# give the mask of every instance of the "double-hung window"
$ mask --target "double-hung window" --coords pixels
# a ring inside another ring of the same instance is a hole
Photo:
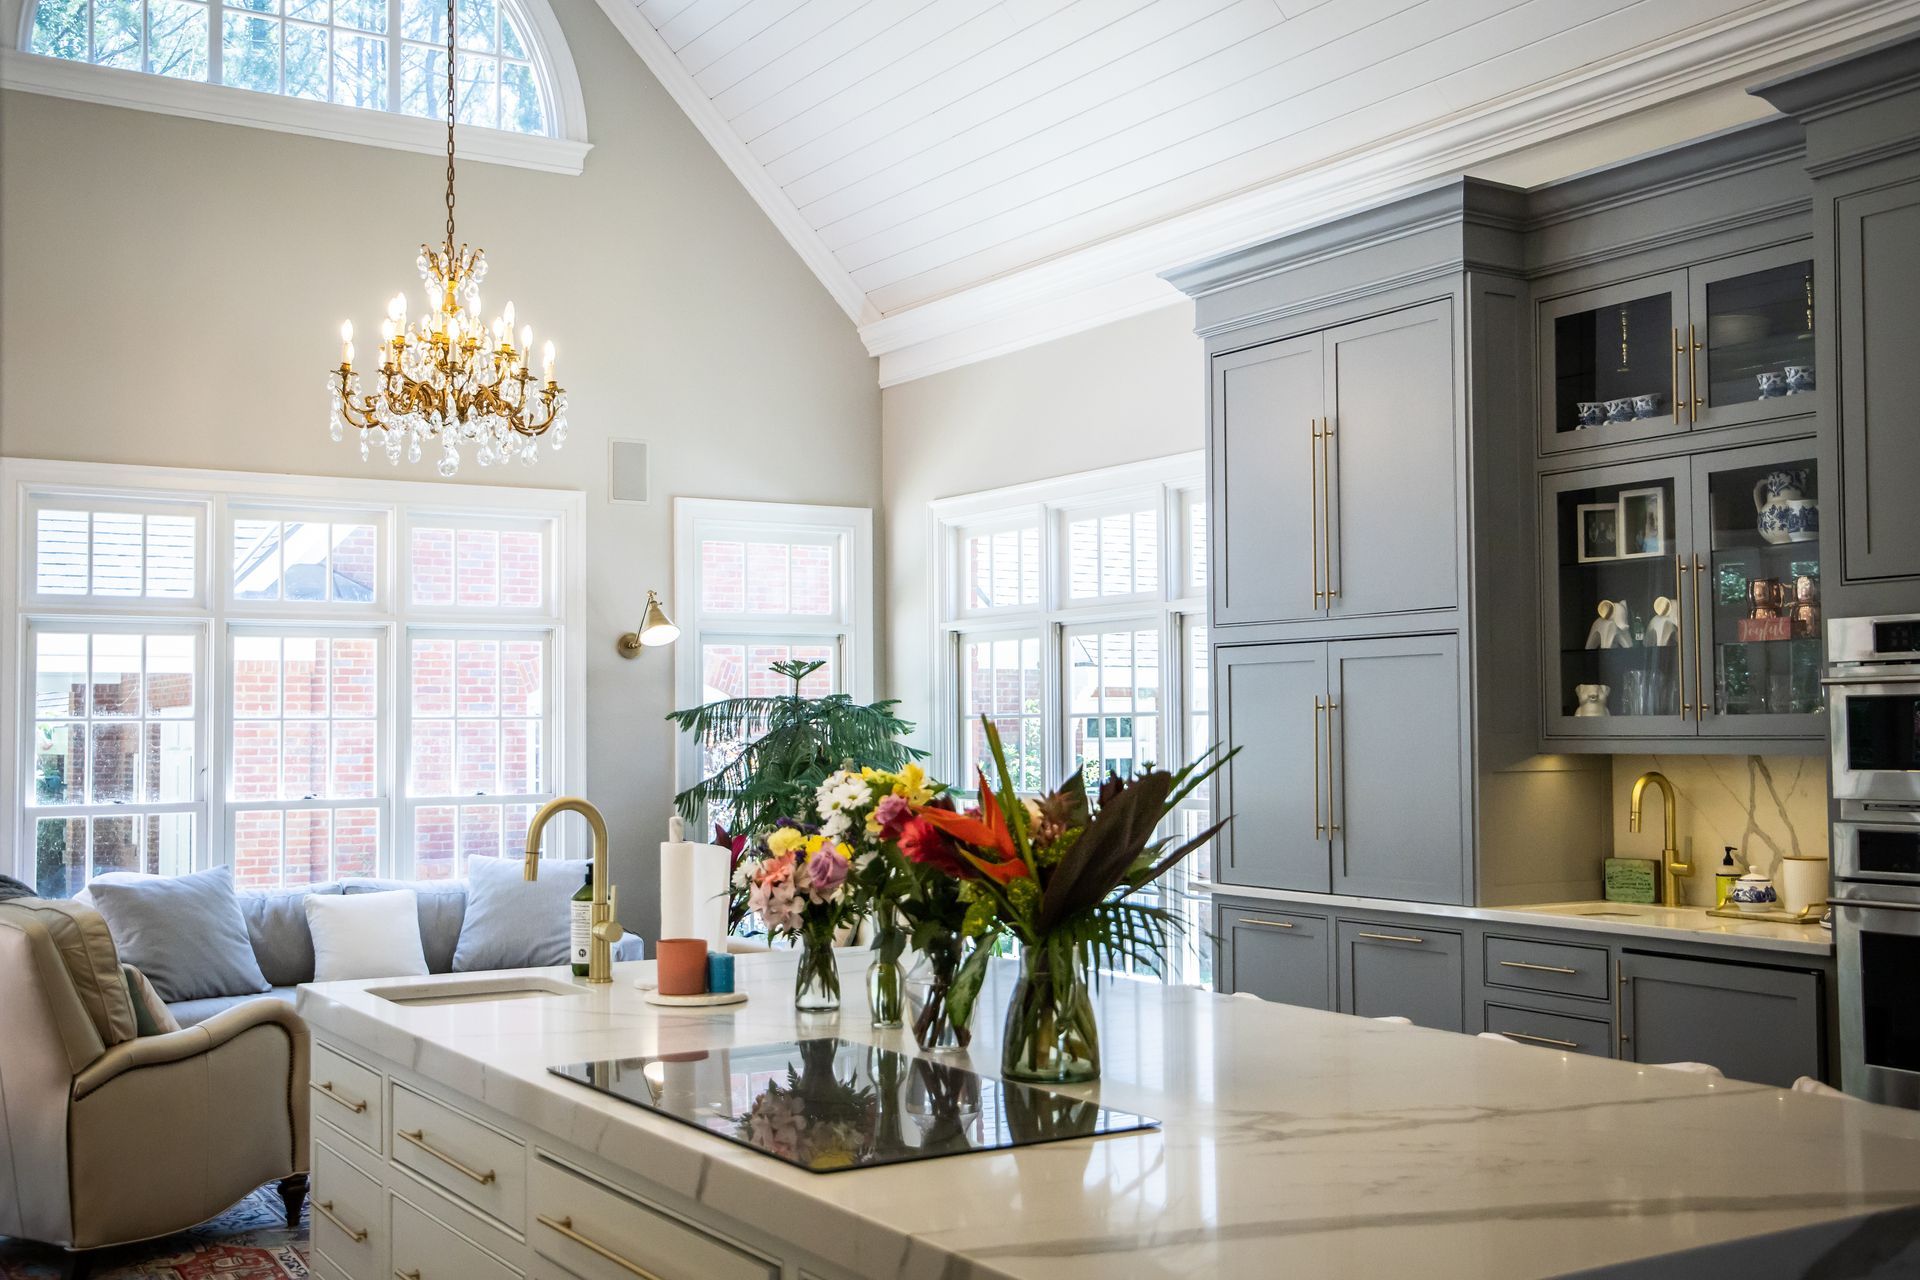
[[[581,660],[569,619],[579,616],[582,505],[578,494],[401,482],[338,481],[7,460],[0,495],[5,527],[21,529],[19,552],[3,562],[8,730],[0,741],[0,792],[20,854],[13,870],[49,895],[71,893],[105,870],[174,874],[227,862],[244,888],[295,885],[355,875],[462,876],[467,858],[517,853],[533,810],[580,770]]]
[[[995,725],[1017,784],[1026,793],[1042,792],[1077,770],[1093,790],[1109,772],[1128,776],[1152,763],[1176,768],[1210,746],[1205,619],[1206,519],[1200,455],[1184,456],[943,500],[933,505],[936,536],[935,630],[941,653],[936,665],[936,757],[944,778],[970,788],[978,771],[993,775],[984,722]],[[1197,981],[1206,976],[1201,915],[1184,888],[1205,870],[1197,861],[1175,873],[1161,892],[1165,904],[1189,916],[1188,945],[1168,976]],[[1208,823],[1209,801],[1204,789],[1190,798],[1175,829],[1196,833]]]

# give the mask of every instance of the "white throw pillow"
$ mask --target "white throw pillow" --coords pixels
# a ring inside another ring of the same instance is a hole
[[[429,972],[420,935],[415,892],[409,889],[350,895],[309,895],[303,903],[315,954],[315,982],[371,978],[422,976]]]

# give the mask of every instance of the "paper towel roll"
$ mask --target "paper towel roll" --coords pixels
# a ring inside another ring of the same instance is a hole
[[[730,850],[717,845],[701,844],[691,846],[691,868],[688,901],[690,914],[688,936],[704,939],[711,951],[724,951],[726,946],[728,915],[729,879],[732,855]]]
[[[696,846],[680,837],[683,833],[680,819],[676,817],[670,822],[670,839],[660,845],[660,938],[699,938],[693,907],[696,858]]]

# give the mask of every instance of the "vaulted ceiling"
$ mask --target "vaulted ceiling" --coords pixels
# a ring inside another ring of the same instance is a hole
[[[1378,199],[1396,189],[1705,89],[1737,90],[1777,67],[1920,21],[1918,0],[599,0],[647,63],[855,321],[890,382],[1164,303],[1169,294],[1155,272]]]

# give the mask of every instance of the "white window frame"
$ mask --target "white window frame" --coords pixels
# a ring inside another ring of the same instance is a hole
[[[578,789],[585,777],[585,494],[579,491],[422,481],[297,476],[0,457],[0,528],[10,549],[0,559],[0,806],[11,826],[15,874],[32,883],[34,844],[21,788],[30,740],[33,673],[26,662],[29,628],[37,624],[100,631],[192,627],[200,630],[198,707],[201,784],[196,802],[195,868],[219,865],[230,857],[234,810],[263,805],[228,799],[225,769],[231,741],[231,636],[239,631],[378,633],[383,655],[379,676],[381,782],[374,798],[327,805],[382,810],[381,875],[407,876],[412,870],[411,828],[403,825],[416,801],[407,793],[407,644],[416,631],[455,631],[465,635],[547,632],[553,637],[546,679],[551,739],[546,745],[552,794]],[[202,515],[194,600],[31,595],[32,518],[40,505],[161,503],[197,503]],[[245,515],[270,509],[311,517],[334,515],[368,518],[378,526],[377,587],[372,602],[305,603],[233,601],[230,511]],[[412,524],[523,527],[530,521],[550,522],[545,604],[538,610],[411,606],[406,553]],[[572,849],[578,833],[555,832],[556,854]]]
[[[28,52],[36,0],[0,0],[0,88],[419,153],[445,154],[446,121],[339,103],[310,101],[217,83],[202,83]],[[581,174],[589,150],[584,94],[561,26],[548,0],[511,0],[524,36],[546,109],[549,135],[531,135],[477,126],[459,126],[460,158],[569,175]],[[220,0],[210,0],[210,77],[218,66]],[[390,0],[389,33],[399,31],[398,0]],[[389,48],[390,74],[397,74],[397,58]]]
[[[703,694],[702,648],[704,640],[813,639],[838,642],[839,658],[835,690],[862,702],[873,701],[875,646],[872,511],[868,508],[681,497],[674,500],[675,558],[672,616],[683,632],[674,649],[675,707],[697,706]],[[700,542],[733,533],[747,536],[829,538],[837,543],[836,613],[819,616],[702,615]],[[681,733],[676,744],[676,792],[700,780],[702,774],[699,744],[692,735]]]

